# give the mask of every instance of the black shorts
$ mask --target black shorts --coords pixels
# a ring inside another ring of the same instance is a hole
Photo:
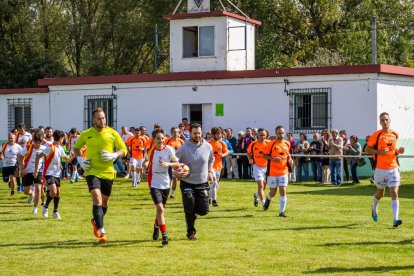
[[[16,166],[13,166],[9,167],[3,167],[2,169],[2,173],[3,181],[7,183],[8,181],[9,183],[9,178],[10,176],[15,177],[18,175],[18,167]]]
[[[49,185],[55,184],[58,187],[60,187],[60,179],[59,177],[49,176],[47,175],[45,176],[46,180],[46,184]]]
[[[157,204],[162,203],[164,207],[165,206],[167,201],[170,189],[164,189],[150,188],[150,193],[153,200],[154,204]]]
[[[78,166],[78,163],[77,158],[74,158],[70,164],[70,165],[74,166]]]
[[[39,172],[37,178],[34,178],[33,173],[27,173],[27,174],[23,176],[23,186],[28,187],[26,186],[30,186],[34,184],[42,184],[42,174],[43,173]]]
[[[86,177],[86,181],[89,188],[89,192],[90,192],[94,189],[100,189],[102,194],[106,196],[110,196],[111,194],[113,182],[113,180],[104,179],[91,175],[87,176]]]

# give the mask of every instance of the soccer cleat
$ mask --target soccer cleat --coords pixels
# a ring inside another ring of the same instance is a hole
[[[165,234],[163,234],[162,237],[162,245],[167,245],[168,243],[168,236]]]
[[[219,205],[216,200],[212,200],[212,206],[216,207],[220,206]]]
[[[263,206],[263,210],[266,211],[269,209],[270,203],[271,201],[270,200],[266,198],[265,203]]]
[[[158,240],[159,236],[159,231],[160,233],[159,228],[159,226],[154,224],[153,236],[153,240]]]
[[[210,199],[209,197],[209,205],[211,205],[212,201],[211,197]]]
[[[44,218],[48,218],[48,207],[47,209],[44,205],[42,209],[42,214]]]
[[[130,175],[128,174],[126,174],[124,178],[126,179],[130,178]]]
[[[93,231],[94,235],[98,238],[100,238],[100,234],[98,229],[95,223],[93,217],[91,220],[91,223],[93,227]]]
[[[108,239],[105,233],[101,234],[100,233],[99,239],[99,243],[104,243],[108,242]]]
[[[73,184],[74,182],[73,178],[72,180],[71,178],[70,183]]]
[[[258,199],[256,195],[256,192],[254,195],[254,206],[257,207],[258,205]]]
[[[15,192],[16,191],[11,191],[10,194],[10,196],[14,196]]]
[[[170,199],[174,199],[174,195],[170,195],[169,197]]]
[[[402,220],[394,220],[393,225],[394,228],[396,228],[400,225],[402,224]]]
[[[287,218],[287,216],[284,212],[280,212],[279,215],[279,217],[283,217]]]
[[[191,233],[193,234],[187,234],[187,236],[188,240],[193,241],[194,241],[198,238],[196,238],[196,233]]]
[[[38,208],[36,207],[34,207],[32,213],[34,214],[38,214]]]
[[[378,222],[378,214],[375,214],[373,208],[371,211],[373,221],[376,222]]]
[[[32,202],[34,198],[34,194],[30,194],[28,197],[27,201],[29,204],[32,203]]]
[[[52,216],[57,219],[61,219],[60,214],[58,212],[54,212],[53,211]]]

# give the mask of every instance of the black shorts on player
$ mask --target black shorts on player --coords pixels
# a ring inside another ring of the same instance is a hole
[[[100,189],[102,194],[109,197],[111,194],[112,190],[113,180],[104,179],[91,175],[87,176],[86,177],[86,181],[89,188],[89,192],[90,192],[94,189]]]
[[[2,169],[2,173],[3,181],[7,183],[8,182],[9,182],[9,176],[16,177],[18,173],[18,167],[16,166],[12,166],[10,167],[3,167]]]
[[[45,176],[46,180],[46,184],[49,185],[55,184],[58,187],[60,187],[60,179],[59,177],[49,176],[47,175]]]
[[[35,184],[42,184],[42,174],[43,173],[39,172],[37,178],[34,178],[33,173],[27,173],[27,174],[23,176],[23,186],[27,187],[32,185]]]
[[[162,203],[164,207],[165,206],[168,198],[169,192],[170,189],[164,189],[150,188],[150,193],[154,203],[156,205]]]

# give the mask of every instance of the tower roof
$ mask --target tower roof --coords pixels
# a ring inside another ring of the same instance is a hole
[[[261,22],[244,16],[225,11],[209,11],[211,12],[190,13],[186,13],[172,14],[164,16],[164,18],[168,20],[189,19],[208,17],[222,17],[224,16],[234,18],[243,21],[248,22],[255,25],[259,26],[263,23]]]

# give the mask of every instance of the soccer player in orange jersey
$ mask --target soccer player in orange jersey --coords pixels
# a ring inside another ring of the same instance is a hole
[[[382,129],[377,131],[372,134],[367,142],[366,153],[374,155],[375,162],[376,164],[374,174],[374,183],[376,184],[377,190],[374,196],[372,208],[372,218],[376,223],[378,220],[378,205],[379,201],[384,195],[386,186],[388,186],[392,200],[393,224],[395,228],[402,224],[402,220],[399,217],[399,205],[398,192],[400,184],[400,179],[399,166],[397,156],[404,153],[405,151],[404,147],[397,148],[397,143],[399,136],[397,132],[391,130],[390,125],[391,121],[388,113],[384,112],[380,114],[379,118]]]
[[[218,206],[217,199],[217,193],[219,186],[220,177],[221,171],[223,167],[223,157],[224,157],[230,154],[226,144],[222,140],[222,129],[215,127],[211,129],[213,139],[209,142],[213,149],[214,162],[213,167],[214,172],[213,175],[213,180],[210,189],[210,197],[212,200],[212,205],[216,207]]]
[[[181,147],[184,143],[184,140],[180,139],[180,130],[178,127],[175,127],[171,128],[171,138],[166,139],[165,144],[166,145],[173,147],[176,152],[180,146]],[[173,199],[177,184],[177,178],[172,176],[172,171],[170,170],[169,172],[171,177],[172,177],[172,185],[169,197]]]
[[[264,206],[265,200],[265,196],[264,192],[266,185],[266,176],[267,166],[268,160],[262,156],[265,151],[266,147],[269,142],[266,138],[267,136],[266,130],[261,128],[258,129],[257,140],[251,143],[248,148],[247,152],[250,164],[253,165],[253,174],[254,178],[258,185],[258,191],[254,195],[254,206],[257,207],[258,205],[258,197],[261,201],[263,207]]]
[[[286,191],[288,183],[288,177],[289,171],[288,166],[291,166],[293,162],[290,155],[290,142],[284,139],[285,131],[283,126],[276,126],[276,140],[269,142],[262,156],[268,160],[268,170],[267,185],[269,186],[270,190],[266,197],[265,203],[263,206],[264,211],[268,210],[271,200],[276,194],[278,186],[279,188],[280,198],[280,202],[279,217],[287,217],[285,213],[286,205],[287,202]]]
[[[131,170],[132,182],[132,187],[137,187],[141,179],[141,176],[143,172],[143,167],[145,147],[145,141],[140,135],[141,132],[138,130],[136,130],[133,136],[132,136],[126,140],[126,145],[131,153],[131,157],[129,162]]]

